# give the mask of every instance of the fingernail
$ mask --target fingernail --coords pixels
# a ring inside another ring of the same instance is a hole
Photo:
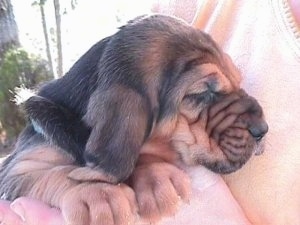
[[[22,206],[18,203],[12,203],[10,206],[11,210],[15,212],[22,220],[24,223],[25,221],[25,212]]]

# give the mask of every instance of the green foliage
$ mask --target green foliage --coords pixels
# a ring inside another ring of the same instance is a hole
[[[15,88],[23,86],[27,88],[32,88],[42,81],[48,80],[53,78],[48,69],[46,62],[39,58],[28,54],[27,52],[21,49],[17,48],[12,48],[6,52],[1,60],[0,71],[0,123],[8,138],[13,138],[17,136],[24,126],[25,122],[24,116],[20,109],[13,101],[15,94]]]

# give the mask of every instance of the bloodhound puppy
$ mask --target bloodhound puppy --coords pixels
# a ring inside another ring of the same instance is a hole
[[[113,35],[100,41],[81,57],[64,77],[50,82],[41,87],[37,94],[26,101],[24,106],[28,117],[28,124],[20,136],[15,150],[2,165],[0,172],[0,198],[12,200],[20,196],[30,196],[41,200],[61,209],[66,222],[73,225],[130,224],[134,222],[136,211],[142,216],[153,221],[160,217],[174,212],[179,198],[187,200],[189,196],[189,179],[181,169],[183,165],[193,166],[201,164],[218,173],[230,173],[240,168],[252,155],[268,128],[261,108],[257,101],[240,89],[240,75],[230,59],[207,34],[193,28],[180,20],[163,15],[142,16],[130,22]]]

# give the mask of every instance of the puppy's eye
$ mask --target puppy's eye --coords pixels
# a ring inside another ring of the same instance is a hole
[[[206,92],[199,93],[195,93],[189,94],[185,96],[184,95],[183,101],[190,102],[188,103],[193,103],[195,105],[203,104],[207,104],[213,101],[214,99],[215,94],[209,91],[204,91]]]
[[[194,67],[199,65],[200,63],[200,59],[198,58],[194,59],[193,59],[188,62],[185,64],[183,69],[182,72],[183,73],[187,71],[192,70]]]

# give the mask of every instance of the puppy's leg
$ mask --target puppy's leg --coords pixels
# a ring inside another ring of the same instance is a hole
[[[88,128],[75,114],[70,112],[66,109],[51,101],[43,97],[39,96],[33,96],[26,101],[24,106],[26,113],[31,121],[36,131],[43,135],[45,139],[58,146],[69,153],[75,158],[77,163],[84,164],[83,156],[84,148],[90,132]]]
[[[42,146],[40,145],[20,152],[6,162],[5,167],[0,170],[0,195],[8,200],[12,200],[20,196],[29,196],[43,201],[61,209],[65,220],[66,224],[79,225],[109,225],[133,223],[135,211],[135,200],[133,191],[127,186],[123,184],[117,185],[113,185],[105,182],[107,178],[105,174],[83,167],[78,167],[73,164],[73,159],[61,151],[49,146]],[[81,182],[68,177],[76,177],[77,173],[82,176],[83,171],[90,182]]]
[[[152,222],[158,221],[163,216],[169,216],[175,213],[181,200],[185,201],[185,202],[189,200],[190,192],[190,179],[184,172],[175,166],[153,155],[144,154],[140,156],[139,162],[137,166],[129,180],[130,186],[134,189],[139,209],[139,213],[141,217]]]

